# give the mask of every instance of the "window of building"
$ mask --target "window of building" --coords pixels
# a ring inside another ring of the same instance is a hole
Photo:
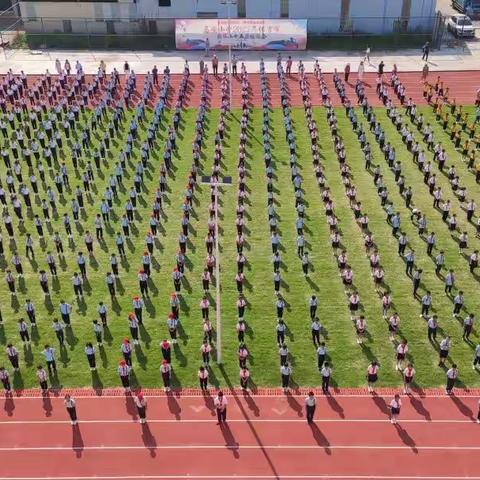
[[[64,33],[72,33],[72,24],[71,20],[63,20],[63,29]]]
[[[158,32],[157,26],[157,22],[154,20],[149,20],[148,23],[148,33],[151,34],[157,34]]]
[[[112,20],[106,20],[106,29],[108,34],[115,34],[115,22]]]
[[[218,18],[218,12],[202,12],[198,11],[197,14],[197,18],[209,19],[210,18]]]
[[[289,0],[280,0],[280,17],[283,18],[288,18],[289,16]]]
[[[159,7],[170,7],[171,5],[171,0],[158,0],[158,3]]]
[[[246,16],[246,0],[237,0],[237,14],[238,18],[245,18]]]

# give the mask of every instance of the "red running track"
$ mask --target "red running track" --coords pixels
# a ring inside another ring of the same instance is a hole
[[[434,82],[439,75],[445,86],[450,88],[450,99],[455,98],[458,105],[465,105],[474,104],[477,89],[480,87],[480,71],[464,71],[460,72],[433,72],[429,77],[429,82]],[[407,94],[419,105],[424,103],[423,92],[423,84],[420,80],[420,72],[402,72],[400,76],[402,83],[406,86]],[[189,82],[183,106],[195,108],[200,104],[201,78],[197,73],[189,76]],[[208,105],[213,108],[219,108],[221,104],[221,77],[209,75]],[[258,73],[249,74],[250,87],[249,101],[252,106],[258,107],[262,105],[262,100],[260,86],[260,77]],[[297,75],[292,73],[287,79],[291,106],[303,106]],[[373,106],[383,106],[375,93],[376,83],[376,73],[369,72],[364,75],[363,79],[368,97]],[[275,74],[266,74],[269,82],[270,103],[272,107],[281,107],[280,86]],[[173,106],[178,96],[178,90],[182,76],[174,73],[171,77],[167,106]],[[317,106],[322,104],[319,88],[313,73],[308,73],[312,105]],[[237,107],[241,106],[241,88],[239,77],[233,77],[232,86],[232,106]],[[331,73],[326,73],[324,76],[333,105],[340,106],[341,102],[334,86]],[[352,99],[356,98],[354,88],[357,77],[357,73],[352,73],[346,86],[347,96]],[[145,75],[137,75],[137,85],[133,103],[140,100],[140,94],[143,90]],[[150,100],[151,107],[156,103],[158,96],[158,88],[154,88],[153,94]],[[122,99],[122,87],[124,83],[124,78],[122,74],[118,97]],[[29,76],[29,85],[33,84],[40,77],[36,76]],[[91,80],[90,76],[86,76],[86,83]],[[387,72],[384,77],[388,79],[390,74]],[[100,93],[94,103],[101,97]]]
[[[0,477],[6,479],[103,479],[228,478],[301,479],[312,478],[443,479],[480,478],[480,426],[476,422],[479,392],[471,391],[450,397],[434,392],[404,397],[399,425],[392,425],[388,419],[388,407],[393,391],[386,390],[372,396],[360,390],[343,391],[327,397],[318,395],[316,422],[312,427],[305,422],[302,395],[285,395],[275,390],[262,390],[251,396],[235,391],[228,393],[228,426],[221,428],[216,424],[212,395],[201,396],[197,391],[168,395],[155,391],[148,391],[147,425],[138,424],[133,398],[111,390],[102,397],[78,391],[77,406],[80,422],[77,428],[70,425],[60,396],[36,397],[32,395],[6,399],[0,421]]]

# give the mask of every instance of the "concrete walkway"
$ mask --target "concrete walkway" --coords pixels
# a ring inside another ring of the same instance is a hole
[[[102,58],[106,63],[108,72],[115,67],[123,73],[123,62],[128,61],[132,69],[138,73],[147,73],[155,64],[160,71],[168,65],[173,73],[182,73],[185,59],[189,60],[191,72],[195,73],[199,71],[198,62],[202,57],[210,66],[211,57],[204,57],[202,52],[164,51],[123,51],[35,50],[6,50],[0,62],[0,73],[6,73],[10,68],[15,72],[22,70],[27,74],[41,74],[48,68],[53,73],[55,72],[54,63],[57,57],[63,62],[68,58],[72,66],[79,60],[87,73],[95,73]],[[429,60],[430,71],[480,70],[480,40],[473,40],[467,44],[467,48],[446,48],[431,53]],[[313,69],[313,62],[317,58],[323,71],[331,72],[335,69],[342,71],[346,63],[350,63],[352,72],[357,70],[361,57],[358,52],[330,51],[323,52],[307,50],[300,52],[292,52],[295,72],[297,60],[302,59],[308,71]],[[424,65],[420,49],[414,50],[384,51],[372,51],[371,65],[366,65],[366,71],[375,71],[381,58],[385,63],[385,70],[389,71],[395,62],[400,71],[420,71]],[[241,51],[236,53],[239,62],[244,61],[249,72],[258,72],[259,57],[264,57],[267,72],[276,72],[276,52],[255,52]],[[219,52],[220,67],[228,58],[227,52]],[[287,58],[287,53],[282,53],[283,58]]]

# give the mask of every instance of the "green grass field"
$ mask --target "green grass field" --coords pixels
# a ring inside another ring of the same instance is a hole
[[[366,367],[373,357],[381,363],[379,386],[400,385],[401,377],[395,370],[394,347],[388,338],[387,324],[381,317],[381,301],[375,291],[362,239],[344,191],[323,107],[314,108],[326,177],[333,196],[336,212],[369,327],[368,341],[361,346],[357,345],[347,301],[330,245],[328,227],[311,162],[310,140],[302,108],[292,110],[307,209],[306,234],[313,270],[306,280],[296,253],[295,206],[281,109],[271,111],[271,126],[277,207],[281,239],[283,294],[289,306],[284,317],[288,327],[287,341],[291,355],[294,382],[302,386],[317,385],[320,380],[316,365],[316,354],[311,341],[307,300],[314,292],[319,298],[318,316],[328,332],[327,349],[334,369],[333,384],[344,387],[364,385]],[[172,117],[167,110],[157,151],[153,153],[131,240],[127,245],[127,259],[121,266],[116,300],[112,303],[104,280],[111,252],[116,252],[113,235],[120,227],[113,222],[106,232],[104,250],[95,242],[95,254],[87,266],[89,283],[84,303],[75,301],[70,279],[76,268],[76,251],[86,251],[83,240],[84,230],[94,231],[94,221],[108,176],[124,141],[112,145],[109,162],[96,177],[94,195],[89,199],[81,224],[77,226],[73,245],[66,248],[65,262],[60,264],[58,282],[51,283],[51,300],[46,304],[38,282],[38,270],[46,269],[46,251],[55,249],[50,236],[57,229],[68,246],[60,217],[53,222],[45,244],[40,244],[30,215],[14,245],[4,233],[5,256],[0,263],[2,271],[11,267],[12,250],[19,248],[26,274],[16,300],[12,301],[4,280],[0,281],[0,295],[4,325],[0,331],[0,344],[14,343],[21,351],[21,375],[14,376],[16,388],[36,386],[35,365],[43,362],[43,344],[58,345],[51,325],[61,298],[73,304],[72,331],[62,352],[57,347],[58,385],[106,387],[119,385],[116,369],[120,357],[120,341],[129,334],[126,314],[131,310],[131,297],[138,293],[137,274],[162,156],[165,127]],[[276,319],[261,132],[262,111],[253,108],[248,148],[247,257],[247,341],[253,383],[259,386],[279,386],[279,364],[275,335]],[[419,316],[420,306],[412,296],[411,280],[406,276],[404,262],[396,255],[397,247],[374,187],[372,176],[363,169],[363,155],[343,109],[337,109],[339,133],[343,137],[359,198],[370,219],[370,228],[377,244],[395,306],[401,317],[401,335],[409,340],[410,358],[417,370],[417,383],[423,387],[442,385],[445,371],[437,366],[437,354],[426,338],[426,324]],[[151,296],[147,306],[141,344],[134,353],[135,381],[144,386],[159,386],[160,341],[167,336],[166,320],[172,284],[170,274],[175,262],[183,193],[191,162],[191,145],[194,134],[196,109],[186,109],[179,133],[178,151],[164,204],[164,213],[154,255]],[[206,253],[204,243],[210,198],[206,185],[196,189],[181,310],[181,339],[173,354],[174,384],[181,387],[195,386],[203,334],[199,303],[202,293],[200,278]],[[467,386],[480,385],[478,373],[470,368],[478,336],[475,330],[471,345],[462,341],[462,324],[451,315],[452,303],[443,293],[444,283],[435,275],[433,262],[426,254],[426,244],[420,239],[374,138],[368,133],[375,163],[380,163],[393,205],[402,215],[402,225],[417,253],[417,265],[424,270],[422,289],[431,289],[441,328],[454,339],[449,362],[455,361],[460,367],[460,382]],[[212,366],[210,380],[213,385],[238,384],[236,321],[236,274],[235,222],[236,188],[224,188],[221,195],[221,291],[224,347],[224,368]],[[467,261],[458,254],[458,246],[433,206],[422,176],[382,108],[375,111],[403,166],[406,183],[414,188],[413,202],[428,216],[429,228],[437,233],[437,248],[446,251],[446,265],[456,270],[457,286],[465,292],[467,311],[478,311],[478,280],[469,273]],[[109,337],[102,350],[97,352],[98,373],[91,374],[84,353],[85,342],[94,340],[91,322],[102,299],[109,308]],[[424,110],[425,118],[434,125],[436,137],[443,138],[450,164],[454,164],[467,191],[480,203],[478,185],[429,109]],[[229,115],[222,173],[237,178],[236,155],[238,148],[240,111],[235,110]],[[34,337],[30,350],[22,350],[15,320],[24,315],[25,298],[33,299],[37,310],[38,335]],[[469,252],[480,245],[445,177],[439,173],[438,181],[458,214],[460,229],[470,232]],[[214,132],[220,112],[208,111],[202,165],[210,173],[214,147]],[[24,258],[24,235],[29,230],[35,239],[35,262]],[[122,213],[128,190],[122,190],[113,212],[118,219]],[[69,152],[65,148],[65,161],[69,169],[71,187],[76,185]],[[60,215],[70,209],[71,191],[61,201]],[[125,173],[124,185],[130,186],[136,158]],[[42,214],[38,197],[32,213]],[[2,163],[0,170],[3,179],[6,169]],[[142,143],[147,131],[140,129]],[[47,180],[55,189],[52,177]]]

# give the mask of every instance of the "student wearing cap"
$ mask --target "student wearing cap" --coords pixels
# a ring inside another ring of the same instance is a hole
[[[125,360],[120,360],[119,365],[117,370],[123,387],[124,387],[126,393],[131,391],[130,386],[130,375],[131,367],[127,364]]]
[[[228,402],[226,397],[224,396],[222,391],[220,390],[214,400],[214,404],[216,409],[217,415],[217,425],[220,425],[227,422],[227,404]]]
[[[66,394],[64,398],[64,404],[66,408],[68,414],[70,418],[71,424],[73,426],[77,425],[78,423],[76,407],[76,401],[68,394]]]
[[[139,419],[141,424],[145,424],[146,422],[146,410],[147,404],[146,400],[141,392],[137,392],[134,398],[134,401],[136,406]]]
[[[160,344],[161,351],[163,360],[165,360],[169,363],[171,363],[171,347],[170,342],[166,339],[164,339]]]
[[[305,405],[306,413],[307,423],[311,424],[313,421],[314,415],[316,408],[316,400],[313,391],[310,391],[304,401]]]
[[[161,364],[160,368],[160,372],[162,377],[163,382],[165,391],[168,392],[171,390],[171,371],[172,369],[170,364],[164,359]]]
[[[178,319],[179,315],[179,311],[180,303],[178,296],[175,292],[172,292],[170,296],[170,305],[171,311],[174,316],[174,317]]]

